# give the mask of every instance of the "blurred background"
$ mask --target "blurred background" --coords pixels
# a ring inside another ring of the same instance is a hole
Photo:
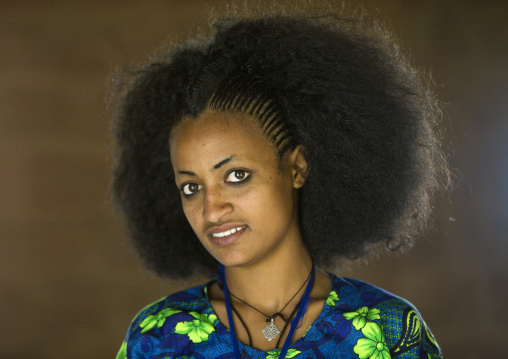
[[[0,1],[0,358],[114,358],[134,314],[148,303],[195,283],[161,280],[141,267],[124,233],[120,218],[111,208],[109,186],[112,157],[110,118],[105,102],[110,72],[143,58],[169,39],[181,38],[197,25],[206,27],[210,5],[219,13],[224,6],[220,0],[124,1],[24,1]],[[444,124],[447,147],[452,151],[451,165],[456,169],[458,186],[452,194],[436,201],[435,212],[436,229],[420,240],[409,254],[386,256],[365,266],[356,266],[341,274],[368,281],[406,298],[415,304],[436,336],[446,358],[482,358],[507,357],[508,317],[508,104],[508,1],[422,1],[362,1],[368,12],[385,20],[421,67],[432,70],[445,111]],[[360,3],[352,0],[348,6],[355,7]],[[343,2],[330,2],[340,8]]]

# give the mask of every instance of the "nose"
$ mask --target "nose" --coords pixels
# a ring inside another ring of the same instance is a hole
[[[207,190],[205,196],[204,201],[203,214],[203,218],[212,223],[219,223],[225,220],[226,216],[233,211],[233,205],[229,202],[225,193],[219,189],[214,189],[212,190]]]

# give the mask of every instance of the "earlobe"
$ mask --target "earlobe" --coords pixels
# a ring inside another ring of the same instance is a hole
[[[293,181],[293,188],[301,188],[305,184],[308,174],[309,167],[307,160],[307,153],[306,148],[302,145],[297,145],[294,149],[290,156],[292,169]]]

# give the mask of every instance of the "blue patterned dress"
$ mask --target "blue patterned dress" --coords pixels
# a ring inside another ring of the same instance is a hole
[[[407,301],[374,286],[357,280],[338,277],[330,274],[332,281],[332,288],[321,313],[303,337],[292,343],[286,357],[300,359],[349,358],[353,359],[422,358],[429,359],[442,358],[441,352],[432,334],[416,309]],[[231,337],[228,330],[218,319],[212,308],[206,290],[207,284],[182,291],[160,300],[144,308],[133,320],[116,359],[128,358],[133,359],[150,358],[154,359],[171,358],[220,359],[234,358]],[[278,359],[278,350],[262,351],[239,342],[240,352],[243,358],[256,359]]]

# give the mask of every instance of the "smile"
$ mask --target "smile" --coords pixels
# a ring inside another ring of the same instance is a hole
[[[213,233],[212,236],[215,237],[226,237],[237,232],[237,231],[241,231],[241,230],[246,228],[248,226],[245,226],[247,225],[235,228],[233,228],[231,229],[223,232]]]

